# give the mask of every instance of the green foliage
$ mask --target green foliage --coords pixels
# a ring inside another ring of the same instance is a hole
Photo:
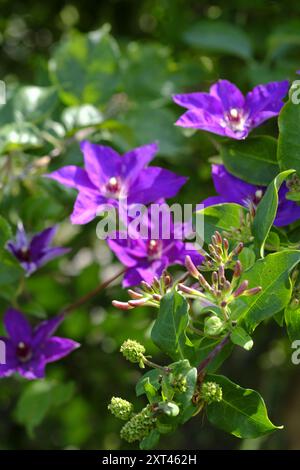
[[[222,387],[222,401],[213,403],[207,407],[207,414],[209,421],[218,427],[240,438],[256,438],[281,428],[272,424],[268,417],[265,404],[262,398],[256,391],[249,389],[245,389],[234,383],[224,376],[214,375],[207,377],[218,384]]]

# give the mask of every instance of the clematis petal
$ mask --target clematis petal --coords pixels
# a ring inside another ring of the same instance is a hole
[[[46,250],[45,250],[43,254],[41,254],[39,258],[36,262],[37,268],[39,268],[55,258],[62,256],[70,252],[72,250],[68,248],[58,247],[53,247]]]
[[[283,99],[288,94],[289,82],[286,80],[279,82],[271,82],[264,85],[259,85],[253,88],[246,96],[246,107],[250,113],[249,117],[253,119],[253,125],[257,126],[267,119],[274,116],[278,115],[279,112],[284,104]]]
[[[71,220],[72,224],[85,224],[89,222],[95,218],[99,209],[99,206],[103,203],[105,203],[105,199],[101,196],[96,194],[80,192],[77,197],[71,216]]]
[[[94,144],[88,141],[83,141],[80,145],[82,151],[84,156],[85,167],[87,172],[90,179],[97,188],[101,185],[106,183],[109,178],[119,176],[121,171],[121,157],[116,151],[111,148],[107,146],[100,145]]]
[[[124,154],[121,160],[121,173],[126,179],[126,180],[132,184],[138,176],[141,170],[147,166],[149,162],[153,159],[155,155],[158,151],[158,146],[156,142],[151,144],[145,145],[134,149]]]
[[[0,378],[10,376],[15,370],[18,364],[16,353],[16,347],[14,343],[8,338],[4,337],[0,337],[1,344],[0,347]],[[4,348],[1,346],[4,345]]]
[[[84,169],[77,166],[67,166],[59,169],[49,174],[45,174],[44,176],[54,180],[65,186],[73,188],[82,191],[88,192],[92,191],[96,191],[97,189],[93,184],[89,178],[88,174]]]
[[[212,164],[212,176],[215,188],[218,194],[224,198],[227,202],[231,202],[241,204],[246,204],[247,200],[255,195],[256,191],[261,188],[246,182],[230,174],[223,165]]]
[[[300,219],[300,206],[296,202],[286,199],[285,195],[288,191],[286,185],[283,185],[280,189],[278,194],[279,198],[278,208],[275,220],[274,225],[279,227],[288,225]]]
[[[231,109],[243,109],[245,104],[245,99],[243,95],[239,89],[232,83],[227,80],[220,80],[210,87],[210,94],[214,97],[220,100],[224,111],[228,111]]]
[[[122,282],[123,287],[129,287],[137,285],[143,280],[151,284],[153,281],[155,276],[160,277],[165,268],[168,266],[168,260],[164,256],[164,258],[150,262],[146,261],[133,268],[129,268],[126,272],[123,279],[123,284]]]
[[[45,368],[46,364],[45,360],[40,357],[35,359],[18,366],[17,370],[16,371],[23,377],[29,380],[43,379],[45,376]]]
[[[29,323],[25,317],[22,313],[10,307],[6,312],[4,316],[4,325],[7,332],[13,344],[17,345],[19,342],[23,342],[31,344],[32,338],[32,329]]]
[[[187,179],[186,177],[179,176],[172,172],[158,167],[150,167],[141,171],[139,176],[134,185],[130,189],[128,196],[128,202],[129,204],[133,203],[148,204],[160,198],[169,198],[175,196],[182,186],[186,183]]]
[[[32,345],[34,348],[39,346],[42,343],[49,338],[50,338],[62,322],[64,318],[64,316],[63,315],[59,315],[47,320],[46,320],[42,322],[34,329],[33,334]]]
[[[55,235],[57,229],[56,225],[52,227],[47,228],[41,232],[38,233],[32,237],[30,245],[30,251],[33,258],[37,257],[43,249],[49,245]]]
[[[172,97],[174,102],[179,105],[188,109],[192,109],[194,108],[199,110],[201,109],[205,110],[211,114],[215,114],[222,115],[223,113],[223,109],[219,99],[213,96],[208,93],[198,92],[192,93],[175,95]]]
[[[50,362],[54,362],[64,357],[69,354],[76,349],[80,347],[80,344],[70,339],[58,337],[51,337],[46,341],[42,350],[42,353],[45,358],[46,363]]]

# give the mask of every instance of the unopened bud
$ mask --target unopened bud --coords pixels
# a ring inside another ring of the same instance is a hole
[[[234,255],[238,255],[242,252],[244,245],[241,241],[234,249],[233,252]]]
[[[126,310],[131,310],[131,309],[135,307],[133,307],[128,304],[128,302],[122,302],[115,300],[113,300],[112,303],[113,306],[121,310],[128,311]]]
[[[128,304],[133,307],[137,307],[145,305],[149,300],[149,298],[147,297],[143,297],[139,299],[130,300],[129,299]]]
[[[131,289],[130,289],[127,291],[129,295],[132,299],[139,299],[143,298],[143,294],[137,292]]]
[[[198,280],[199,277],[199,272],[192,260],[190,256],[187,255],[185,259],[185,265],[187,269],[191,276]]]
[[[261,293],[262,287],[258,286],[256,287],[255,287],[245,291],[243,295],[248,296],[252,296],[258,294],[260,291]]]
[[[201,388],[201,398],[208,404],[210,404],[214,402],[218,402],[222,401],[222,389],[219,384],[218,384],[214,382],[204,382]]]
[[[241,276],[242,272],[242,265],[240,261],[238,260],[235,265],[234,268],[233,276],[236,278],[239,278]]]
[[[247,290],[249,282],[247,281],[249,280],[244,280],[236,290],[233,294],[233,295],[235,298],[241,295]]]
[[[122,345],[120,349],[120,351],[127,360],[133,363],[138,363],[141,368],[144,368],[144,359],[145,347],[139,343],[137,341],[128,339]]]
[[[221,333],[224,328],[223,322],[220,318],[216,316],[212,316],[205,319],[204,326],[204,334],[208,336],[215,336]]]

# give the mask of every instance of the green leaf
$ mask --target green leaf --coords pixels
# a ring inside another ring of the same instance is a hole
[[[109,32],[110,26],[104,25],[101,29],[87,34],[82,34],[74,31],[66,40],[63,40],[56,50],[53,57],[49,62],[50,75],[59,92],[60,97],[66,105],[95,104],[106,104],[116,90],[119,78],[119,68],[120,58],[118,46],[114,39],[110,36]]]
[[[248,270],[251,266],[252,267],[256,260],[256,257],[254,252],[251,248],[247,247],[244,247],[241,253],[240,253],[238,257],[242,265],[244,271]]]
[[[146,394],[146,388],[148,383],[149,383],[154,387],[156,391],[159,390],[160,386],[160,382],[159,380],[161,373],[162,372],[157,369],[153,369],[148,372],[142,376],[136,385],[136,395],[139,396]]]
[[[91,126],[95,126],[101,124],[103,121],[103,116],[97,108],[91,105],[83,105],[81,106],[75,106],[69,107],[64,110],[62,114],[62,121],[69,132],[72,131]]]
[[[240,28],[232,24],[219,21],[201,21],[196,23],[184,33],[183,40],[190,46],[202,49],[208,52],[214,52],[232,55],[240,57],[244,59],[249,59],[252,54],[252,46],[248,35]]]
[[[292,343],[295,340],[299,340],[300,338],[300,306],[296,307],[291,303],[285,308],[284,315],[286,325],[289,338]]]
[[[299,104],[294,104],[291,98],[284,106],[279,114],[278,123],[279,128],[278,149],[277,156],[280,167],[283,170],[292,168],[300,174],[300,142],[299,138],[300,120],[300,108]]]
[[[154,429],[141,441],[139,446],[141,450],[148,450],[154,448],[158,443],[160,438],[160,434],[158,430],[156,429]]]
[[[136,101],[153,100],[158,100],[164,96],[169,100],[170,93],[175,92],[170,81],[170,73],[168,65],[171,61],[169,48],[157,43],[144,43],[130,42],[125,52],[126,56],[126,64],[123,73],[123,80],[125,92],[130,98]]]
[[[273,425],[268,417],[265,404],[259,393],[253,390],[243,388],[223,376],[215,375],[208,375],[207,380],[213,381],[219,384],[222,388],[223,397],[221,402],[214,402],[207,407],[207,415],[210,422],[217,427],[240,438],[256,438],[282,428]]]
[[[192,346],[186,335],[186,331],[189,320],[188,313],[188,304],[186,300],[182,295],[175,291],[172,291],[164,296],[161,301],[158,315],[151,332],[151,337],[154,343],[165,353],[175,360],[181,359],[185,359],[187,354],[189,354]]]
[[[60,406],[70,400],[74,392],[74,383],[59,384],[54,382],[44,380],[31,383],[26,387],[17,404],[15,415],[17,422],[25,426],[30,436],[33,437],[34,433],[34,430],[43,420],[52,407]]]
[[[235,176],[255,185],[268,185],[272,180],[279,173],[279,169],[277,159],[277,141],[273,137],[265,136],[259,136],[255,137],[251,137],[244,141],[238,141],[230,140],[222,144],[221,149],[221,156],[226,169]]]
[[[250,350],[253,346],[253,341],[249,334],[241,327],[240,326],[236,326],[233,330],[230,336],[231,341],[235,344],[239,346],[240,346],[246,350]]]
[[[51,114],[58,101],[57,96],[57,92],[54,87],[25,86],[20,88],[14,96],[13,101],[14,113],[17,121],[28,121],[36,123],[41,121]]]
[[[9,224],[5,219],[4,217],[0,216],[0,249],[1,251],[4,247],[7,241],[12,238],[12,232],[11,228]]]
[[[231,304],[232,310],[232,319],[238,319],[246,324],[246,330],[253,331],[259,323],[275,314],[285,307],[289,300],[291,295],[291,283],[289,277],[290,271],[300,262],[300,251],[294,250],[288,250],[278,253],[270,254],[263,259],[258,260],[249,270],[242,275],[241,282],[245,280],[249,280],[249,289],[260,285],[262,288],[261,292],[253,296],[237,298],[235,302]]]
[[[171,110],[163,108],[153,108],[147,105],[143,105],[135,109],[130,110],[120,117],[120,122],[125,124],[128,128],[124,137],[125,140],[128,144],[128,149],[137,146],[142,145],[146,142],[159,141],[159,153],[164,156],[169,157],[176,157],[187,151],[186,139],[174,124],[176,120],[176,116]]]
[[[213,233],[217,230],[221,232],[224,231],[230,231],[239,227],[241,223],[241,219],[244,218],[247,212],[245,208],[237,204],[231,203],[226,203],[222,204],[219,204],[212,206],[207,207],[198,211],[195,215],[196,221],[195,225],[196,229],[198,224],[202,231],[204,225],[204,241],[210,244]],[[198,235],[201,236],[201,231]]]
[[[264,256],[264,249],[267,238],[276,216],[278,205],[278,192],[282,184],[290,174],[294,172],[294,170],[287,170],[277,175],[268,187],[263,197],[258,205],[253,223],[254,246],[256,253],[262,257]]]

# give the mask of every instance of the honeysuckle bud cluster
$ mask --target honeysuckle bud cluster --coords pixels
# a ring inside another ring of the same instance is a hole
[[[219,402],[223,399],[222,398],[223,395],[221,386],[215,382],[204,382],[201,387],[200,392],[200,396],[202,400],[208,404],[210,404],[214,402]]]
[[[134,363],[138,363],[141,368],[144,368],[145,358],[144,353],[146,352],[145,347],[139,343],[137,341],[128,339],[122,345],[120,349],[120,351],[126,359],[130,362]]]
[[[203,250],[201,251],[204,256],[204,260],[200,267],[200,271],[211,271],[217,269],[221,265],[223,265],[225,269],[231,266],[234,261],[234,258],[239,255],[243,248],[243,243],[239,242],[230,252],[229,247],[229,243],[226,238],[222,238],[221,234],[217,231],[215,231],[211,238],[211,242],[208,246],[208,253]],[[187,258],[187,265],[188,263],[190,258]],[[188,264],[186,267],[188,268]]]
[[[122,302],[115,300],[112,302],[113,306],[121,310],[130,310],[134,308],[148,305],[154,307],[159,308],[161,298],[169,291],[173,284],[172,276],[167,272],[165,270],[160,278],[154,277],[153,283],[151,285],[145,281],[142,281],[139,287],[135,289],[129,289],[128,293],[131,298],[128,302]]]
[[[253,241],[254,238],[252,234],[252,227],[253,221],[255,214],[255,209],[252,204],[247,213],[246,214],[241,209],[240,217],[239,226],[235,227],[232,227],[228,230],[222,231],[222,235],[228,239],[237,242],[249,243]]]
[[[118,397],[112,397],[110,404],[109,403],[108,408],[115,417],[119,419],[124,420],[126,421],[130,419],[133,414],[133,410],[134,410],[133,404],[128,401]]]
[[[187,255],[186,260],[186,266],[190,275],[198,281],[200,287],[196,286],[189,287],[182,283],[178,285],[178,289],[185,294],[185,296],[196,299],[205,299],[208,304],[219,307],[224,311],[225,318],[228,319],[228,307],[232,301],[241,296],[247,296],[256,295],[261,289],[261,287],[256,287],[248,289],[249,282],[246,279],[239,283],[242,272],[242,266],[239,260],[236,261],[233,268],[233,272],[231,280],[226,279],[225,270],[223,264],[220,265],[217,271],[213,271],[211,275],[211,282],[209,282],[193,263],[191,259]]]
[[[293,173],[290,177],[288,181],[287,180],[286,185],[289,191],[286,195],[287,199],[298,201],[300,200],[300,180],[299,176],[295,173]]]
[[[146,407],[142,409],[139,413],[135,414],[122,428],[120,434],[121,438],[125,440],[130,443],[132,443],[136,441],[140,441],[148,435],[152,429],[154,429],[156,422],[156,418],[153,414],[151,405],[147,405]]]

